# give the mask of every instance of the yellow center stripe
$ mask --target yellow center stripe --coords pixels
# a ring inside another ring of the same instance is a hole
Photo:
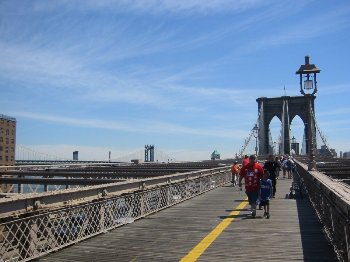
[[[196,261],[203,253],[215,240],[230,224],[234,219],[235,218],[231,216],[235,216],[239,214],[241,209],[243,209],[248,203],[245,198],[245,200],[238,205],[237,208],[230,213],[228,218],[226,218],[217,226],[195,247],[184,257],[179,261],[182,262],[189,262]]]

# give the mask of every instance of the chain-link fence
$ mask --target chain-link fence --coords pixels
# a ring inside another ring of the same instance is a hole
[[[15,220],[0,224],[0,261],[28,261],[64,247],[83,240],[125,224],[134,222],[135,220],[193,197],[222,185],[231,181],[231,174],[228,168],[223,168],[199,177],[161,185],[148,189],[141,189],[135,192],[126,194],[121,196],[102,199],[98,199],[87,204],[82,204]]]

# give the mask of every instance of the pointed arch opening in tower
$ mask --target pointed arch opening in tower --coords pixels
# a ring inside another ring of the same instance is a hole
[[[291,143],[291,155],[305,155],[306,153],[305,132],[305,125],[302,119],[297,115],[295,115],[291,122],[290,129],[291,139],[290,137]]]
[[[270,122],[269,127],[269,133],[270,131],[269,138],[269,145],[272,149],[272,153],[271,151],[269,152],[276,155],[280,155],[282,151],[281,146],[283,140],[282,137],[281,133],[282,127],[282,123],[280,119],[276,116],[274,116]]]

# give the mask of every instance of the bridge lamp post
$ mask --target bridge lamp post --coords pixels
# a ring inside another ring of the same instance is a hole
[[[300,75],[300,92],[307,98],[308,104],[308,122],[307,126],[308,130],[308,151],[309,157],[308,170],[315,170],[316,168],[315,156],[314,147],[315,147],[314,140],[314,131],[315,133],[312,105],[314,98],[315,93],[316,95],[317,89],[317,84],[316,73],[320,73],[320,69],[316,68],[315,64],[310,64],[310,58],[307,54],[305,57],[305,64],[300,66],[299,70],[295,72]]]
[[[258,139],[259,129],[256,123],[252,130],[253,134],[253,137],[254,135],[256,141],[255,150],[255,155],[258,156]]]

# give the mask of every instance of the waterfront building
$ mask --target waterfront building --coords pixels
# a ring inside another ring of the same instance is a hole
[[[2,114],[0,114],[0,166],[14,166],[15,164],[15,158],[16,138],[16,119]],[[0,185],[0,192],[8,192],[11,185],[5,184],[4,185]]]
[[[73,154],[73,159],[74,161],[78,161],[78,157],[79,151],[74,151]]]
[[[14,166],[15,164],[15,158],[16,136],[16,120],[15,118],[0,114],[0,165],[3,166]]]
[[[337,157],[337,153],[336,153],[335,149],[329,149],[326,145],[322,145],[320,149],[317,149],[317,155],[325,157]]]
[[[215,149],[211,155],[211,160],[213,160],[220,159],[220,153]]]
[[[343,152],[342,156],[340,157],[346,158],[350,158],[350,151],[348,152]]]

